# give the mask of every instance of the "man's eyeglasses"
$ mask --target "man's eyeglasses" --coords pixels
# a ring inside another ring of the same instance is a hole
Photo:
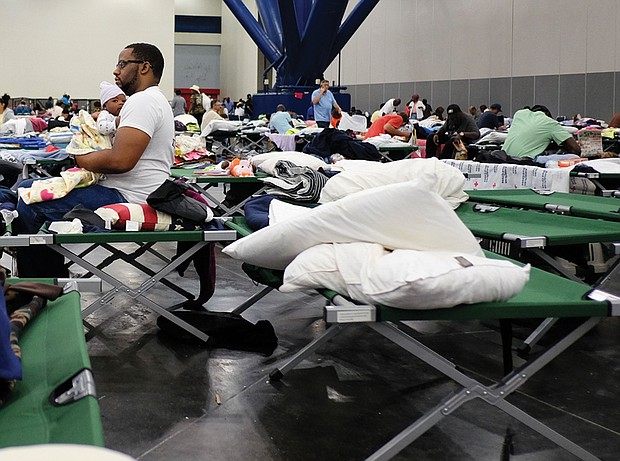
[[[146,62],[148,62],[144,60],[121,60],[116,64],[116,68],[123,69],[127,64],[132,63],[136,63],[140,64]]]

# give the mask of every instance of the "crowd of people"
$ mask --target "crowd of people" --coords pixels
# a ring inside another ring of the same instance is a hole
[[[77,204],[93,210],[103,205],[122,202],[145,203],[147,196],[168,178],[174,155],[175,115],[192,114],[203,128],[212,120],[253,117],[253,102],[250,94],[235,103],[228,97],[221,100],[209,97],[195,84],[188,105],[179,89],[169,102],[158,86],[163,72],[164,58],[157,47],[143,43],[133,43],[122,50],[113,72],[114,83],[100,82],[100,103],[91,111],[101,133],[114,136],[111,148],[92,152],[75,157],[75,165],[97,173],[104,173],[105,177],[97,185],[73,190],[63,198],[38,204],[26,204],[20,199],[17,205],[18,216],[12,229],[19,233],[36,233],[45,221],[60,219]],[[365,138],[386,134],[407,140],[415,133],[418,138],[426,137],[426,157],[453,158],[465,148],[480,138],[482,130],[505,130],[508,126],[500,104],[472,106],[464,112],[456,103],[433,109],[427,100],[414,93],[401,111],[402,98],[391,98],[381,104],[378,110],[370,116]],[[514,114],[503,149],[508,159],[535,158],[548,153],[551,148],[558,154],[580,155],[580,147],[573,136],[556,121],[546,106],[536,105],[519,110]],[[10,106],[11,97],[5,93],[0,99],[0,125],[19,117],[44,117],[50,127],[54,121],[68,123],[70,117],[80,110],[67,94],[54,101],[50,96],[43,106],[32,107],[22,100],[13,110]],[[44,255],[48,263],[45,267],[40,264],[44,250],[25,247],[18,250],[18,270],[21,277],[67,276],[60,254],[52,251]],[[324,128],[337,126],[343,112],[331,91],[329,81],[323,80],[311,96],[312,104],[306,116]],[[286,133],[293,125],[293,116],[283,104],[279,104],[275,112],[269,116],[269,126],[275,133]],[[433,131],[416,131],[425,121],[432,120],[439,128]],[[30,187],[32,180],[28,180],[19,187]],[[352,113],[362,113],[353,108]]]
[[[400,98],[392,98],[380,104],[378,110],[371,114],[366,113],[369,119],[369,127],[364,139],[381,134],[388,134],[406,139],[415,133],[417,139],[425,139],[425,157],[438,157],[442,159],[472,159],[471,153],[467,154],[469,146],[491,132],[502,132],[505,136],[505,140],[492,160],[511,163],[544,164],[551,158],[557,160],[572,158],[581,154],[581,147],[573,135],[553,117],[549,109],[542,105],[527,106],[515,112],[512,118],[504,117],[501,104],[495,103],[490,105],[470,106],[464,112],[458,104],[449,104],[445,110],[440,105],[434,111],[426,99],[422,99],[415,93],[400,112],[400,106],[402,102]],[[620,126],[620,113],[609,122],[609,127]]]

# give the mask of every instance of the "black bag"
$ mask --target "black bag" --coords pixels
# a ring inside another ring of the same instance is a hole
[[[255,325],[237,314],[228,312],[194,311],[174,311],[174,315],[190,324],[208,335],[207,347],[220,347],[229,349],[260,352],[268,356],[277,348],[278,340],[272,325],[268,320],[259,320]],[[198,341],[198,339],[176,324],[161,315],[156,321],[161,333],[173,339],[188,341]]]
[[[147,203],[155,209],[190,221],[197,224],[201,224],[209,221],[213,218],[213,214],[210,208],[205,202],[198,200],[191,195],[199,194],[190,185],[181,180],[172,180],[168,179],[147,197]]]

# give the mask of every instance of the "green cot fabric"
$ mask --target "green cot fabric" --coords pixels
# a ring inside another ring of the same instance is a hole
[[[54,406],[48,398],[57,387],[82,369],[91,367],[87,352],[80,312],[80,297],[76,291],[65,295],[55,301],[49,302],[47,306],[24,331],[20,341],[22,354],[23,378],[15,387],[12,398],[0,411],[0,447],[15,446],[48,443],[70,443],[103,446],[103,436],[99,406],[95,396],[88,396],[80,400],[61,406]]]
[[[592,301],[585,298],[592,287],[531,267],[531,276],[523,291],[506,302],[496,303],[481,303],[470,305],[462,305],[448,309],[424,309],[408,310],[377,306],[377,321],[434,320],[471,320],[528,318],[609,316],[609,305],[605,302]],[[227,226],[237,231],[240,236],[248,236],[252,231],[246,226],[244,217],[235,217],[234,220],[227,221]],[[327,299],[332,300],[339,294],[329,290],[317,290]],[[500,255],[489,252],[485,252],[488,257],[513,261],[517,264],[522,264]],[[471,211],[471,204],[465,203],[469,208],[468,213],[479,215],[485,214]],[[537,213],[525,212],[532,215],[541,214]],[[554,218],[562,216],[548,215]]]
[[[609,303],[589,300],[585,297],[591,290],[590,286],[555,275],[536,268],[531,268],[530,279],[522,291],[506,302],[484,303],[457,306],[449,309],[408,310],[377,306],[377,321],[454,320],[476,320],[563,317],[604,317],[610,315]],[[321,294],[331,300],[338,294],[324,289]],[[486,251],[486,256],[498,259],[510,259]]]
[[[233,230],[234,230],[238,233],[240,237],[244,237],[249,235],[253,232],[247,225],[245,217],[239,216],[225,222],[226,226]]]
[[[569,214],[576,216],[620,222],[620,200],[617,198],[554,192],[550,194],[541,194],[529,189],[519,189],[515,190],[470,190],[466,191],[472,201],[536,209],[545,209],[545,205],[558,205],[570,208]]]
[[[242,269],[254,282],[261,284],[277,289],[283,284],[283,271],[272,270],[263,268],[245,263],[242,263]],[[231,220],[226,221],[226,226],[233,230],[237,231],[240,237],[244,237],[252,233],[252,231],[247,225],[245,217],[239,216],[241,217],[235,217]]]
[[[198,183],[210,183],[214,184],[225,183],[229,184],[238,183],[255,183],[260,182],[260,179],[270,176],[263,172],[256,172],[255,176],[245,177],[223,176],[218,176],[196,175],[195,172],[199,169],[185,168],[172,168],[170,171],[170,175],[174,178],[178,179],[181,178],[190,178],[194,180]]]
[[[459,217],[475,236],[483,238],[496,239],[502,239],[505,234],[512,234],[527,237],[545,237],[549,246],[592,243],[597,242],[612,242],[620,240],[620,226],[613,222],[563,215],[559,215],[532,210],[524,210],[502,207],[495,211],[483,212],[474,211],[475,204],[466,201],[460,205],[456,212]]]
[[[58,244],[89,243],[97,244],[98,243],[121,243],[128,242],[139,243],[162,242],[180,242],[185,241],[196,242],[203,241],[204,231],[165,231],[163,232],[154,231],[150,232],[107,232],[79,234],[54,234],[54,243]]]

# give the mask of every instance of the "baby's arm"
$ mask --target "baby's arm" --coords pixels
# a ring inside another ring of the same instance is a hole
[[[109,112],[105,110],[102,110],[99,115],[97,119],[97,128],[100,133],[105,135],[114,134],[116,130],[116,118]]]

